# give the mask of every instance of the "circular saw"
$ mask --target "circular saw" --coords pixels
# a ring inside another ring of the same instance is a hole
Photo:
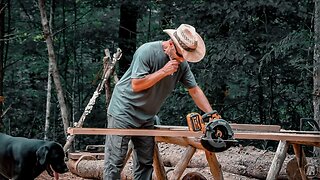
[[[187,121],[189,129],[189,130],[194,131],[201,131],[205,134],[204,135],[201,139],[201,143],[204,148],[209,151],[214,152],[221,152],[226,150],[236,143],[238,142],[234,138],[234,134],[232,129],[228,122],[220,118],[222,117],[216,112],[218,111],[212,111],[214,112],[207,113],[202,116],[201,116],[197,113],[191,113],[187,115]]]

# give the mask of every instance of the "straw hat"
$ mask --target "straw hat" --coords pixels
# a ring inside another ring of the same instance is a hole
[[[163,30],[164,32],[168,34],[175,44],[181,51],[184,58],[186,60],[189,62],[198,62],[202,60],[206,52],[206,50],[204,42],[200,35],[198,34],[193,26],[186,24],[182,24],[176,29],[167,29]]]

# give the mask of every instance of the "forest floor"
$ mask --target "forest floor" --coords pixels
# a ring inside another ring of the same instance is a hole
[[[266,150],[261,150],[251,146],[245,147],[232,147],[225,151],[221,153],[216,153],[217,158],[221,165],[223,172],[224,180],[251,180],[264,179],[267,173],[274,156],[274,152]],[[176,145],[163,143],[159,143],[159,151],[164,164],[166,167],[168,177],[172,171],[174,166],[178,163],[186,148]],[[213,180],[206,160],[203,151],[197,150],[190,161],[188,167],[185,171],[183,175],[189,172],[198,172],[205,176],[209,180]],[[60,180],[87,180],[69,172],[64,174],[60,174]],[[279,174],[280,179],[287,179],[286,174],[286,166],[289,160],[290,160],[294,157],[291,155],[287,155],[282,168]],[[54,178],[50,177],[47,172],[43,172],[36,180],[53,180]],[[131,171],[132,167],[131,166],[132,163],[130,159],[124,169],[127,174],[131,174],[126,177],[132,177]],[[312,158],[312,163],[319,164],[319,161],[315,162]],[[101,161],[96,163],[103,165],[102,159]]]

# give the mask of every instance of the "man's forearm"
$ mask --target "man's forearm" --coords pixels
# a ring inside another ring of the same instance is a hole
[[[132,88],[134,92],[139,92],[149,88],[153,86],[159,81],[165,77],[167,76],[165,72],[161,69],[157,71],[142,78],[138,78],[134,79],[131,80]]]
[[[176,72],[179,66],[180,62],[175,60],[171,60],[167,62],[164,67],[163,67],[159,70],[140,79],[139,78],[133,79],[132,79],[131,83],[133,91],[135,92],[139,92],[147,89],[151,87],[157,83],[159,81],[165,77]]]
[[[213,111],[211,106],[207,98],[201,89],[197,86],[196,87],[189,89],[189,93],[192,98],[197,106],[203,111],[207,113],[207,112],[211,112]]]

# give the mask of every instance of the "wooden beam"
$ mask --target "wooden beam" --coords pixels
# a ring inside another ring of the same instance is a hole
[[[210,169],[210,171],[212,175],[214,178],[214,180],[223,180],[224,178],[223,179],[223,174],[222,172],[220,163],[219,163],[215,154],[215,153],[207,151],[206,149],[205,151],[206,159],[207,159]]]
[[[303,149],[301,145],[293,144],[293,147],[294,151],[298,166],[298,170],[299,169],[302,180],[308,180],[307,175],[306,177],[305,166],[307,163],[307,162]]]
[[[139,136],[154,136],[175,137],[200,137],[204,134],[201,132],[184,131],[174,130],[159,130],[153,129],[155,130],[145,129],[121,129],[101,128],[69,128],[68,131],[69,134],[77,134],[98,135],[118,135]]]
[[[289,133],[304,134],[316,134],[320,135],[320,131],[304,131],[290,130],[281,129],[280,132]]]
[[[301,134],[283,133],[279,133],[257,132],[238,132],[234,134],[235,139],[243,139],[262,140],[269,140],[280,141],[280,140],[285,141],[289,141],[296,142],[294,141],[313,142],[320,142],[320,135],[310,134]]]
[[[155,143],[154,151],[154,155],[153,160],[154,160],[153,164],[154,168],[154,172],[157,180],[167,180],[167,178],[163,162],[160,156],[158,145],[159,144]]]
[[[235,131],[249,131],[266,132],[279,132],[281,128],[281,126],[277,125],[266,125],[250,124],[230,124],[230,125],[234,132]]]
[[[229,124],[234,131],[249,131],[266,132],[278,132],[281,130],[281,126],[277,125],[269,125],[251,124],[231,124],[233,123]],[[188,127],[189,126],[173,126],[159,125],[155,125],[156,129],[160,129],[175,130],[189,130]]]
[[[125,159],[124,159],[123,163],[124,165],[121,170],[121,177],[125,177],[125,173],[123,171],[124,166],[125,168],[125,164],[127,164],[127,163],[130,158],[131,157],[134,146],[132,141],[130,140],[128,144],[128,148]]]
[[[284,161],[286,156],[287,151],[289,146],[288,142],[284,141],[280,141],[277,148],[276,153],[273,159],[272,163],[268,172],[266,180],[273,180],[277,179],[278,176]]]
[[[199,138],[203,136],[202,132],[183,131],[179,130],[162,130],[156,129],[152,130],[148,129],[117,129],[95,128],[69,128],[67,132],[71,134],[106,135],[117,135],[140,136],[151,136],[174,137],[190,137]],[[320,135],[314,134],[305,134],[285,133],[277,132],[279,133],[269,132],[235,132],[234,135],[235,139],[241,139],[264,140],[271,140],[278,141],[282,140],[296,142],[305,142],[320,143]]]
[[[187,167],[192,157],[196,151],[196,148],[192,147],[193,146],[188,146],[184,154],[178,163],[175,167],[173,172],[170,178],[170,180],[179,180],[181,177],[183,173]]]

